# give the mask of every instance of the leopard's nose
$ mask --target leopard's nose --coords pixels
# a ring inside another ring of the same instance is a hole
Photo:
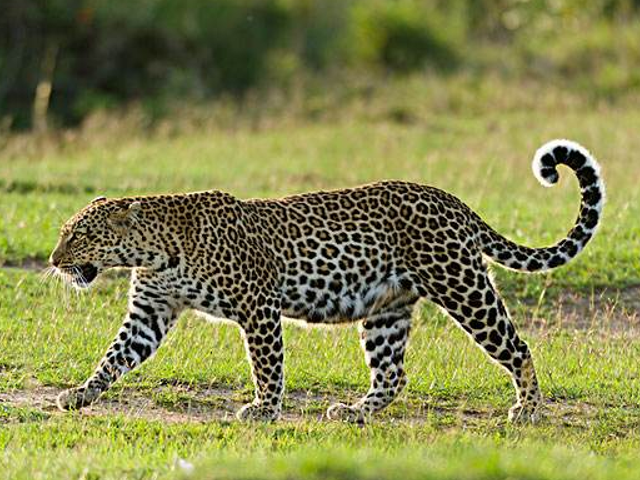
[[[62,253],[58,245],[51,254],[49,258],[49,263],[56,267],[60,265],[62,258]]]
[[[53,253],[52,253],[49,258],[49,263],[54,266],[57,267],[59,266],[60,260],[60,259],[55,257]]]

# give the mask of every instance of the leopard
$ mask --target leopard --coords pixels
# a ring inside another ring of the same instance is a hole
[[[62,391],[56,401],[61,410],[78,410],[93,403],[121,377],[152,357],[184,311],[195,311],[211,319],[220,318],[238,325],[242,335],[254,385],[254,399],[236,411],[239,421],[275,421],[281,416],[284,393],[284,361],[283,318],[309,325],[338,325],[356,322],[360,342],[370,374],[369,389],[358,401],[331,403],[326,414],[329,419],[364,424],[395,400],[408,382],[404,365],[414,308],[419,300],[430,301],[446,313],[491,359],[510,375],[517,397],[506,418],[513,422],[534,422],[540,417],[543,401],[530,348],[518,333],[491,275],[490,264],[525,273],[543,272],[561,267],[578,255],[593,237],[601,221],[605,191],[599,164],[589,151],[574,141],[559,139],[544,144],[534,153],[532,171],[543,187],[559,182],[558,165],[570,168],[577,178],[581,194],[578,216],[568,234],[551,246],[535,248],[517,244],[496,231],[459,198],[436,187],[390,179],[357,187],[291,195],[280,198],[240,199],[219,190],[113,198],[97,197],[61,226],[59,238],[49,260],[52,269],[76,289],[88,289],[105,270],[117,268],[130,270],[127,316],[94,372],[82,385]]]

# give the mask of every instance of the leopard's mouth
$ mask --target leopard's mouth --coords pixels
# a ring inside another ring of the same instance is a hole
[[[97,277],[98,273],[98,268],[89,263],[79,266],[80,272],[82,276],[81,280],[82,279],[87,286]]]
[[[72,265],[58,268],[64,279],[80,288],[88,288],[98,275],[98,268],[90,263],[79,265]]]

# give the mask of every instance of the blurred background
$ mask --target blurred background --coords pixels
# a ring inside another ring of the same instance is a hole
[[[123,116],[143,128],[191,126],[209,122],[226,124],[244,121],[256,128],[275,119],[291,118],[315,120],[343,115],[369,115],[407,123],[420,117],[421,112],[520,108],[547,102],[550,107],[578,103],[593,105],[638,102],[640,86],[640,0],[322,0],[0,0],[0,128],[5,132],[100,126],[115,117],[121,126]]]
[[[202,478],[234,478],[235,471],[282,478],[379,478],[389,471],[401,478],[637,478],[640,437],[640,363],[628,360],[640,357],[640,161],[640,0],[0,0],[0,469],[2,478],[170,478],[177,458],[203,465]],[[515,322],[536,358],[547,419],[530,429],[506,427],[506,412],[513,400],[513,388],[504,372],[491,366],[464,333],[426,301],[417,311],[406,361],[411,380],[402,398],[371,428],[362,429],[317,421],[332,401],[359,398],[368,382],[354,325],[338,329],[300,329],[285,325],[287,401],[285,423],[258,427],[227,422],[235,408],[252,397],[249,369],[234,325],[209,325],[186,314],[155,359],[127,378],[87,415],[55,414],[52,400],[63,389],[83,382],[119,328],[127,306],[127,280],[120,274],[106,274],[92,292],[76,297],[41,275],[65,221],[99,195],[111,198],[214,189],[230,192],[238,198],[261,198],[350,186],[391,178],[430,184],[458,196],[500,233],[528,246],[551,245],[567,233],[580,206],[576,176],[562,168],[557,189],[543,189],[532,175],[530,160],[536,149],[552,138],[570,138],[590,149],[601,163],[608,196],[601,229],[579,258],[557,271],[530,276],[499,268],[493,272]]]

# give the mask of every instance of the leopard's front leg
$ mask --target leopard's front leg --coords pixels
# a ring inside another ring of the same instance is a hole
[[[251,365],[251,370],[255,388],[255,397],[252,403],[246,404],[237,413],[237,418],[241,420],[275,420],[280,416],[284,389],[284,373],[282,327],[279,310],[269,307],[265,307],[243,326],[243,330],[248,359]]]
[[[138,366],[148,358],[153,355],[168,332],[175,324],[179,312],[152,292],[151,296],[145,295],[147,289],[133,286],[130,296],[128,312],[123,324],[114,340],[91,377],[86,380],[81,386],[64,391],[57,398],[57,406],[63,410],[79,409],[92,403],[122,375]]]

